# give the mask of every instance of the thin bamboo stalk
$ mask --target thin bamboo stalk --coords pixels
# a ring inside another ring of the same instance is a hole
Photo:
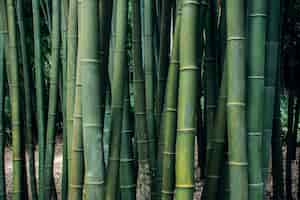
[[[119,185],[120,152],[121,148],[122,116],[123,110],[124,88],[124,82],[129,80],[125,80],[125,75],[128,71],[126,61],[126,43],[127,33],[128,11],[128,4],[127,0],[117,0],[116,3],[116,36],[115,40],[116,40],[114,51],[113,53],[114,57],[114,67],[113,80],[111,85],[112,87],[112,93],[111,116],[111,136],[109,150],[109,160],[106,175],[106,191],[105,197],[107,200],[111,199],[112,200],[117,199],[118,195]]]
[[[44,156],[45,144],[45,135],[46,135],[44,115],[44,94],[43,87],[44,89],[43,74],[41,55],[41,36],[40,25],[40,21],[39,0],[32,0],[33,23],[34,41],[34,58],[35,78],[36,96],[37,116],[38,138],[39,161],[38,178],[39,176],[38,187],[39,199],[44,199],[44,162],[45,154]]]
[[[20,110],[19,85],[18,68],[17,57],[18,59],[16,44],[16,30],[15,9],[13,0],[7,0],[7,9],[8,31],[9,35],[8,39],[9,51],[10,71],[9,69],[11,81],[9,86],[10,88],[11,115],[12,131],[13,163],[13,185],[12,200],[20,200],[25,197],[24,183],[24,179],[26,175],[24,168],[25,168],[24,157],[24,152],[22,148],[22,135],[20,123]]]
[[[176,141],[177,101],[178,91],[179,69],[179,45],[180,37],[181,11],[181,0],[178,0],[177,3],[179,4],[176,13],[176,22],[174,35],[173,40],[173,44],[169,67],[168,77],[166,85],[165,100],[164,109],[162,117],[161,128],[161,136],[164,142],[162,150],[162,178],[161,199],[166,200],[172,200],[174,195],[174,185],[175,179],[174,175],[175,171],[175,147]]]

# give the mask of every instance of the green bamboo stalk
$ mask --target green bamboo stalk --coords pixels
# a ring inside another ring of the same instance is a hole
[[[25,34],[23,16],[23,6],[22,2],[19,0],[17,2],[17,12],[18,24],[20,36],[21,49],[23,69],[24,80],[25,100],[25,120],[26,140],[29,166],[28,175],[30,179],[30,189],[31,197],[33,200],[37,199],[36,177],[35,176],[35,162],[34,147],[32,135],[33,134],[32,125],[32,105],[31,92],[30,90],[31,86],[31,82],[30,69],[28,65],[27,50],[26,51]]]
[[[263,147],[262,151],[263,153],[262,165],[263,171],[263,180],[266,186],[269,166],[269,161],[270,147],[273,123],[272,117],[274,112],[274,107],[276,84],[276,79],[278,71],[279,66],[280,48],[280,32],[281,10],[280,5],[281,7],[281,0],[276,0],[274,1],[269,1],[268,6],[268,15],[267,30],[266,53],[265,81],[265,109],[264,122]]]
[[[10,78],[11,76],[10,89],[11,114],[12,132],[13,162],[13,186],[12,199],[15,200],[21,199],[25,196],[25,192],[23,182],[26,174],[24,169],[25,165],[24,161],[22,145],[22,135],[20,123],[20,107],[19,88],[18,65],[17,61],[18,55],[17,57],[16,38],[16,30],[15,9],[13,0],[8,0],[7,3],[8,34],[9,56],[10,66],[9,64],[10,70]]]
[[[76,70],[77,54],[78,26],[77,22],[78,18],[78,11],[77,2],[78,1],[74,0],[69,3],[68,19],[67,40],[67,85],[66,98],[67,104],[66,102],[67,107],[66,108],[67,126],[68,160],[68,182],[70,183],[71,176],[70,176],[72,168],[71,163],[72,146],[73,124],[74,103],[75,101],[75,92]]]
[[[264,195],[263,189],[262,166],[262,145],[264,114],[269,111],[264,110],[265,106],[270,103],[270,99],[268,97],[265,102],[268,103],[264,105],[265,94],[264,87],[265,55],[266,51],[265,46],[266,42],[267,22],[267,0],[259,0],[257,1],[249,1],[248,6],[248,41],[249,47],[248,47],[247,86],[247,123],[248,145],[248,164],[249,162],[248,170],[249,176],[248,191],[249,199],[253,199],[262,200]],[[269,105],[274,108],[274,103]],[[271,118],[270,122],[272,121],[272,117],[268,116]]]
[[[169,61],[170,47],[170,40],[171,20],[172,6],[173,0],[166,0],[162,1],[162,5],[160,25],[160,34],[159,32],[160,38],[158,63],[157,72],[157,84],[155,102],[155,106],[154,110],[155,114],[155,136],[158,144],[157,151],[157,155],[156,170],[154,175],[156,180],[152,182],[154,186],[153,198],[160,199],[160,194],[162,182],[162,174],[163,168],[162,170],[163,145],[162,145],[164,137],[160,133],[160,129],[161,117],[163,109],[166,85],[168,74]],[[155,18],[152,16],[153,20]]]
[[[38,175],[39,179],[38,184],[39,199],[44,199],[44,165],[45,151],[44,153],[45,147],[45,137],[46,133],[45,131],[44,108],[44,94],[43,87],[44,89],[43,77],[43,73],[41,55],[41,44],[40,17],[39,4],[39,0],[32,0],[33,23],[34,41],[34,57],[35,79],[36,94],[37,118],[38,136],[39,164]]]
[[[121,141],[123,104],[123,100],[125,75],[127,71],[126,56],[126,47],[128,12],[128,4],[127,0],[117,0],[116,3],[116,36],[115,40],[116,40],[115,46],[113,54],[114,58],[114,69],[112,85],[111,121],[111,136],[109,150],[109,160],[106,175],[106,190],[105,199],[110,200],[117,199],[118,195],[119,183],[120,153],[121,145]]]
[[[245,82],[246,84],[245,75],[246,58],[245,53],[245,14],[244,10],[245,0],[228,0],[226,4],[227,39],[227,53],[228,75],[228,92],[227,113],[228,143],[229,177],[230,192],[229,197],[230,200],[239,200],[241,199],[248,200],[248,173],[247,144],[247,140],[245,112]]]
[[[1,158],[0,165],[0,198],[2,199],[6,199],[6,193],[5,172],[5,164],[4,160],[5,150],[5,142],[4,123],[4,83],[5,85],[4,76],[4,55],[5,43],[4,45],[5,39],[4,41],[5,36],[3,31],[3,27],[4,25],[2,16],[1,15],[0,24],[0,160]],[[0,6],[2,7],[2,2],[0,2]],[[2,10],[2,8],[0,8],[0,13]]]
[[[79,60],[82,77],[82,91],[81,95],[82,101],[83,138],[85,169],[85,178],[84,182],[85,198],[88,199],[104,199],[104,164],[102,140],[102,127],[100,127],[101,117],[101,100],[100,93],[101,85],[104,81],[100,79],[100,71],[101,73],[99,58],[99,46],[98,35],[99,31],[98,4],[98,0],[84,0],[80,2],[79,21],[79,33],[80,37],[78,45],[78,48],[80,52],[80,56]]]
[[[62,0],[61,3],[61,30],[62,49],[61,53],[62,71],[63,96],[62,100],[63,118],[63,149],[62,178],[61,183],[62,187],[61,192],[61,196],[62,200],[66,200],[67,199],[68,187],[67,177],[68,177],[67,171],[68,165],[67,151],[68,147],[67,140],[67,109],[66,101],[67,95],[67,46],[67,12],[65,3],[66,4],[67,0]]]
[[[51,61],[50,78],[49,101],[48,111],[47,130],[47,138],[45,160],[45,170],[44,168],[45,177],[44,181],[45,186],[44,191],[45,189],[45,197],[53,197],[55,189],[53,183],[51,182],[53,178],[53,166],[56,128],[55,124],[56,120],[57,105],[58,93],[58,83],[59,65],[60,43],[60,5],[58,0],[52,0],[52,8],[53,12],[52,17],[52,23],[51,46]]]
[[[180,199],[193,200],[194,182],[194,150],[196,126],[195,122],[197,101],[197,85],[200,73],[197,71],[200,69],[198,63],[197,40],[199,29],[204,23],[203,18],[199,18],[200,14],[198,7],[202,2],[199,0],[194,1],[186,0],[182,0],[181,32],[180,30],[180,60],[179,77],[178,105],[177,122],[176,155],[176,162],[175,166],[176,172],[176,189],[175,198]],[[186,38],[190,38],[187,41]]]
[[[138,155],[138,174],[137,185],[141,185],[137,189],[137,195],[140,195],[142,197],[149,197],[151,191],[150,190],[151,179],[149,157],[149,140],[146,117],[146,107],[145,84],[145,75],[142,66],[142,57],[141,34],[141,21],[140,4],[140,0],[132,0],[132,22],[133,26],[132,31],[132,45],[133,65],[134,71],[133,75],[134,91],[135,115],[135,126],[134,130],[136,138],[137,149]]]
[[[75,103],[73,121],[72,145],[71,160],[70,182],[69,189],[69,199],[72,200],[82,200],[83,188],[84,169],[83,146],[82,123],[82,110],[81,89],[82,89],[80,67],[76,67],[76,80]],[[78,51],[78,57],[80,56]]]
[[[143,45],[143,53],[145,80],[146,116],[147,126],[147,130],[149,142],[149,153],[150,165],[152,180],[155,176],[156,172],[156,138],[155,134],[154,101],[154,60],[153,37],[153,1],[149,0],[143,0],[144,8],[144,12],[142,16],[143,22],[142,20],[143,27],[142,25],[143,31],[142,39]],[[153,197],[154,193],[153,189],[151,196]]]
[[[134,165],[133,150],[132,145],[132,141],[131,137],[133,133],[133,127],[131,123],[130,122],[130,102],[129,87],[129,83],[128,79],[125,81],[124,88],[124,100],[123,117],[121,145],[120,162],[120,195],[123,200],[135,200],[136,198],[136,192],[135,194],[136,188],[135,180]],[[127,72],[127,76],[128,78],[128,73]]]
[[[208,156],[206,169],[207,171],[206,179],[206,183],[204,187],[203,199],[212,200],[216,200],[221,190],[222,185],[219,184],[221,180],[222,168],[224,164],[225,158],[224,160],[226,129],[226,117],[227,87],[227,77],[226,60],[224,60],[224,67],[222,75],[222,79],[219,97],[218,96],[217,108],[214,122],[213,135],[211,139],[211,150],[213,151],[208,152]]]
[[[178,89],[179,69],[179,50],[181,15],[181,0],[177,0],[178,7],[176,13],[177,13],[175,25],[175,30],[173,40],[173,44],[169,67],[168,78],[166,83],[165,100],[164,108],[162,118],[161,127],[161,136],[164,142],[162,150],[162,175],[161,198],[163,200],[172,200],[174,195],[174,185],[175,179],[174,175],[175,171],[175,144],[176,136],[177,104]]]
[[[205,82],[206,89],[205,96],[205,101],[206,113],[205,111],[206,119],[206,139],[207,143],[206,148],[206,164],[210,158],[211,159],[208,155],[215,150],[212,147],[214,136],[214,123],[215,119],[216,107],[218,97],[217,92],[218,87],[217,84],[217,46],[216,42],[217,30],[217,16],[216,1],[208,1],[208,11],[206,14],[206,21],[205,38],[206,36],[205,53]],[[205,169],[208,170],[210,169]]]

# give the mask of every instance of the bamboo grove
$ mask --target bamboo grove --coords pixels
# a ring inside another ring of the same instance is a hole
[[[23,199],[42,200],[51,199],[74,200],[133,200],[137,199],[186,200],[200,199],[205,200],[291,200],[300,197],[300,181],[297,195],[292,192],[292,179],[297,158],[297,137],[300,113],[300,74],[299,43],[300,1],[295,0],[78,0],[0,0],[0,199]],[[62,145],[62,156],[59,177],[55,175],[56,148]],[[12,149],[12,174],[7,174],[7,150]]]

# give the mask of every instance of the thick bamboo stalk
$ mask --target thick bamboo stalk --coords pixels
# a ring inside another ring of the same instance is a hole
[[[24,79],[25,101],[25,125],[26,137],[26,141],[28,156],[29,168],[28,172],[29,172],[28,176],[30,179],[30,189],[31,197],[33,200],[37,199],[37,192],[35,172],[35,160],[33,139],[32,134],[33,136],[32,123],[32,102],[31,95],[32,93],[30,89],[32,85],[31,80],[31,76],[30,69],[28,65],[28,60],[25,39],[25,34],[23,16],[23,3],[19,0],[17,2],[17,12],[18,24],[20,36],[21,50],[22,55],[23,73]]]
[[[11,81],[9,86],[10,88],[11,115],[12,133],[13,162],[13,186],[12,199],[15,200],[21,199],[25,197],[24,183],[24,179],[26,175],[24,168],[25,168],[24,158],[23,154],[24,154],[22,147],[22,137],[20,117],[20,109],[19,86],[18,68],[17,57],[18,59],[16,44],[16,30],[15,9],[15,5],[13,0],[7,0],[7,8],[8,30],[8,38],[10,70],[9,69]]]
[[[55,125],[56,119],[58,92],[58,83],[59,65],[60,43],[60,5],[58,0],[52,0],[52,11],[53,9],[52,19],[53,25],[52,23],[51,46],[51,62],[50,77],[49,100],[48,112],[47,127],[47,138],[45,158],[45,169],[44,173],[45,179],[44,178],[45,189],[44,187],[45,193],[45,197],[51,197],[54,195],[55,187],[52,182],[53,176],[53,169],[54,151],[55,143],[56,127]]]
[[[172,200],[174,195],[174,190],[175,176],[174,178],[175,170],[175,153],[177,118],[177,101],[178,91],[179,69],[179,51],[181,16],[181,0],[178,0],[178,8],[176,12],[177,14],[176,20],[175,29],[173,40],[173,44],[169,67],[168,78],[166,83],[165,100],[164,108],[162,118],[161,127],[161,138],[163,138],[164,143],[162,149],[162,178],[161,199],[166,200]]]
[[[199,7],[201,4],[200,0],[191,1],[189,0],[182,0],[182,11],[180,37],[180,56],[179,81],[178,102],[177,125],[176,152],[176,162],[175,166],[176,172],[176,189],[175,198],[180,199],[193,200],[194,182],[194,149],[196,129],[195,119],[196,115],[197,97],[198,82],[200,73],[199,72],[197,45],[199,29],[204,23],[204,19],[200,17]]]
[[[75,93],[76,71],[77,54],[78,30],[78,4],[77,0],[72,0],[69,4],[67,31],[67,79],[66,104],[67,129],[68,163],[68,182],[70,183],[71,178],[70,174],[72,169],[71,165],[72,151],[72,147],[73,123],[74,106],[75,100]]]
[[[101,118],[101,104],[100,89],[103,82],[100,78],[100,71],[101,73],[99,58],[99,49],[98,32],[99,34],[98,4],[98,0],[84,0],[80,2],[79,19],[79,35],[80,37],[78,47],[80,54],[79,62],[81,70],[82,91],[81,95],[82,101],[83,138],[85,169],[85,181],[84,179],[85,195],[85,199],[104,199],[104,164],[102,140],[102,127],[100,126]]]
[[[111,136],[109,150],[109,160],[106,175],[106,193],[105,198],[108,200],[112,200],[117,199],[118,195],[119,187],[119,175],[120,161],[121,139],[123,110],[124,88],[124,84],[126,76],[125,75],[128,71],[126,61],[126,44],[127,34],[128,4],[127,0],[117,0],[116,3],[116,39],[115,48],[113,53],[114,57],[114,67],[113,80],[111,85],[112,87],[111,122]]]
[[[279,62],[280,52],[280,38],[281,33],[280,29],[281,19],[281,0],[277,0],[273,1],[269,1],[268,6],[268,15],[267,30],[266,53],[265,81],[265,109],[264,122],[263,147],[262,151],[263,153],[262,165],[263,171],[263,180],[266,186],[267,179],[269,166],[269,159],[271,139],[273,124],[274,107],[276,84],[277,76],[280,60]]]
[[[264,87],[265,55],[266,51],[265,49],[267,26],[267,0],[262,0],[254,1],[248,1],[248,42],[249,48],[248,46],[247,85],[247,123],[248,145],[248,158],[249,168],[248,166],[249,180],[248,188],[249,192],[249,199],[253,199],[262,200],[264,195],[263,190],[262,165],[262,145],[264,113],[269,112],[263,109],[265,108],[264,101],[265,94]],[[275,106],[273,102],[270,106],[271,107]],[[271,99],[268,98],[268,105]],[[273,101],[274,103],[274,96]]]
[[[150,172],[149,157],[149,139],[146,118],[146,110],[145,87],[145,77],[144,72],[142,66],[142,58],[141,35],[141,23],[140,4],[140,0],[133,0],[132,3],[132,18],[133,22],[132,37],[132,47],[133,61],[134,71],[133,75],[134,81],[134,92],[135,114],[135,126],[134,130],[136,138],[138,157],[138,181],[137,181],[140,186],[138,189],[137,194],[143,197],[149,197],[150,191],[151,176]]]
[[[36,94],[37,118],[38,136],[39,164],[38,175],[39,179],[38,184],[39,199],[44,199],[44,162],[45,137],[46,133],[45,131],[44,108],[44,90],[43,92],[44,85],[42,64],[41,55],[41,40],[40,21],[39,0],[32,0],[33,21],[34,43],[34,57],[35,79]]]
[[[133,124],[131,123],[130,116],[130,102],[129,87],[128,78],[126,79],[124,86],[124,98],[123,102],[124,106],[123,108],[122,131],[120,159],[120,195],[122,199],[127,200],[135,200],[136,198],[136,183],[134,169],[134,162],[132,140],[131,138],[133,133]],[[128,77],[128,73],[127,72],[127,77]]]
[[[227,53],[228,75],[228,90],[227,113],[228,143],[229,177],[230,192],[229,197],[230,200],[241,200],[239,199],[248,200],[248,174],[247,143],[245,103],[245,85],[246,81],[245,76],[246,63],[245,48],[245,14],[244,10],[245,2],[244,0],[227,0],[226,5],[227,39]]]

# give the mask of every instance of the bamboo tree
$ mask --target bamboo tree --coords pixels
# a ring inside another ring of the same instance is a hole
[[[248,164],[247,153],[247,141],[245,113],[245,82],[246,84],[245,75],[245,40],[244,7],[245,3],[244,0],[240,0],[236,1],[232,0],[228,0],[226,4],[227,40],[228,83],[228,92],[227,113],[228,143],[229,177],[230,192],[229,199],[234,200],[242,199],[247,200],[248,198],[248,177],[247,168]]]
[[[56,127],[55,127],[57,107],[58,91],[58,80],[59,66],[60,30],[60,5],[58,0],[52,0],[52,8],[53,12],[52,17],[52,22],[51,47],[52,45],[51,51],[52,57],[50,73],[50,78],[49,101],[48,111],[47,130],[47,139],[45,159],[45,183],[44,181],[45,187],[45,197],[51,197],[54,195],[55,187],[51,181],[53,181],[53,163],[54,157],[55,137]]]
[[[206,150],[206,163],[210,161],[207,160],[212,158],[207,155],[214,151],[212,145],[214,137],[214,123],[216,110],[217,98],[218,97],[217,92],[218,87],[217,86],[217,45],[216,41],[217,31],[217,10],[215,1],[208,1],[208,11],[206,14],[206,27],[205,32],[206,41],[205,48],[205,70],[205,95],[205,101],[206,113],[205,111],[206,119],[206,139],[207,143]],[[205,169],[208,170],[210,169]]]
[[[263,166],[263,180],[266,186],[266,184],[268,174],[269,162],[270,146],[272,134],[273,119],[275,95],[276,82],[276,78],[278,71],[279,66],[280,48],[280,35],[281,7],[280,9],[281,4],[281,0],[276,0],[274,1],[269,1],[268,6],[268,17],[267,30],[266,53],[265,81],[265,109],[264,122],[263,147],[262,151],[263,153],[262,168]]]
[[[22,2],[19,0],[17,2],[17,12],[18,24],[20,36],[21,49],[22,57],[23,71],[24,79],[25,101],[25,128],[26,140],[28,155],[29,168],[28,172],[29,172],[28,176],[30,179],[30,185],[31,197],[33,200],[37,199],[37,193],[35,173],[35,160],[33,139],[32,134],[33,136],[32,123],[32,103],[31,94],[32,92],[30,91],[31,85],[31,81],[30,70],[28,65],[27,50],[26,52],[25,34],[23,16],[23,6]]]
[[[80,67],[76,67],[76,81],[75,102],[73,118],[73,126],[72,141],[71,164],[70,178],[69,193],[69,199],[72,200],[82,200],[83,188],[84,168],[83,147],[82,124],[82,104],[81,95],[82,89],[81,78]],[[80,55],[78,51],[78,53],[78,58]]]
[[[156,170],[156,143],[155,136],[154,101],[154,61],[153,38],[153,0],[144,0],[144,12],[142,16],[141,14],[142,19],[144,18],[143,24],[142,28],[144,29],[142,38],[143,44],[144,42],[143,48],[144,70],[145,76],[146,112],[147,130],[149,141],[149,155],[152,180],[155,176]],[[151,195],[153,196],[153,192]]]
[[[68,22],[67,27],[68,25],[67,34],[67,92],[66,90],[67,111],[66,115],[67,119],[67,132],[68,154],[68,172],[69,174],[68,179],[69,183],[71,178],[70,174],[72,169],[71,166],[72,143],[73,127],[73,117],[75,97],[75,87],[76,73],[77,51],[77,41],[78,29],[77,25],[78,13],[77,0],[74,0],[69,2]]]
[[[84,186],[86,199],[104,199],[104,165],[102,139],[102,128],[100,127],[101,117],[101,105],[100,88],[103,83],[100,77],[99,52],[99,44],[97,35],[99,31],[98,14],[98,1],[94,0],[84,0],[80,2],[79,21],[79,33],[80,37],[78,45],[78,48],[80,52],[80,56],[79,60],[82,77],[82,91],[81,95],[82,101],[83,138],[85,169],[85,179]]]
[[[176,12],[177,14],[176,19],[175,30],[173,40],[173,44],[169,67],[168,78],[166,83],[165,100],[164,108],[162,118],[161,127],[161,138],[163,137],[164,145],[163,143],[162,160],[162,178],[161,199],[166,200],[172,200],[174,195],[174,186],[175,178],[174,180],[175,168],[175,144],[176,136],[177,104],[178,89],[179,69],[179,50],[181,15],[181,0],[177,0],[178,7]]]
[[[39,194],[39,199],[44,199],[44,170],[44,164],[45,134],[44,107],[44,94],[43,90],[44,86],[43,79],[43,75],[41,55],[41,39],[40,22],[39,1],[37,0],[32,0],[33,23],[34,41],[34,57],[35,79],[36,94],[37,118],[38,135],[39,165],[38,174],[39,179],[38,183],[39,187],[38,186]]]
[[[61,3],[61,31],[62,49],[61,53],[62,71],[63,92],[62,98],[63,120],[63,148],[62,175],[61,186],[62,184],[61,194],[61,198],[64,200],[68,199],[67,198],[68,186],[67,179],[68,173],[67,175],[68,169],[67,171],[68,166],[67,149],[68,149],[67,138],[67,104],[66,100],[67,96],[67,47],[67,15],[66,4],[67,0],[62,0]]]
[[[137,194],[142,196],[145,195],[149,196],[150,190],[151,177],[149,165],[149,139],[146,119],[146,115],[145,82],[145,77],[142,66],[142,58],[141,35],[141,23],[140,4],[140,0],[132,0],[132,22],[133,26],[132,31],[132,50],[134,71],[133,75],[134,91],[135,113],[135,126],[134,130],[136,138],[137,147],[138,153],[138,186],[140,183],[140,188],[138,188]]]
[[[196,1],[182,0],[181,32],[180,30],[180,57],[179,80],[178,103],[177,126],[176,153],[176,162],[175,166],[176,172],[176,191],[175,195],[176,199],[185,199],[189,200],[193,199],[194,181],[194,149],[196,125],[195,123],[197,99],[197,82],[199,73],[198,72],[199,69],[197,57],[198,56],[197,49],[197,35],[199,32],[198,28],[202,27],[204,23],[203,17],[199,19],[202,21],[198,21],[199,13],[198,7],[201,1]],[[189,41],[185,39],[189,37]]]
[[[248,169],[249,175],[249,183],[248,187],[249,193],[249,199],[263,199],[263,189],[262,166],[262,148],[263,116],[266,111],[264,111],[264,81],[265,59],[266,28],[267,29],[266,23],[267,21],[267,0],[260,0],[258,1],[249,1],[248,6],[248,38],[249,36],[248,42],[249,46],[248,51],[248,65],[247,74],[248,78],[247,85],[247,123],[248,145],[248,160],[249,165]],[[268,105],[270,100],[269,98],[268,98]],[[273,107],[274,103],[270,106]]]
[[[136,192],[135,194],[136,189],[134,169],[134,163],[132,143],[131,136],[133,132],[133,127],[131,123],[130,122],[130,100],[128,75],[129,75],[127,72],[127,78],[124,85],[124,97],[123,104],[124,102],[122,125],[122,131],[120,161],[120,195],[122,199],[127,200],[132,200],[136,199]]]
[[[157,84],[155,102],[155,133],[158,145],[157,149],[157,153],[156,172],[155,177],[156,181],[154,182],[155,190],[153,194],[155,198],[160,199],[160,193],[162,182],[162,172],[163,142],[163,137],[160,133],[160,129],[161,117],[164,104],[165,91],[168,73],[169,62],[170,44],[171,17],[172,6],[173,0],[166,0],[162,1],[162,5],[160,25],[160,36],[159,53],[157,73]],[[152,17],[154,20],[154,15]]]
[[[120,154],[121,144],[122,120],[123,114],[122,116],[124,93],[124,85],[125,77],[125,73],[127,73],[126,54],[127,23],[128,13],[128,4],[127,0],[117,0],[116,3],[116,39],[115,48],[113,53],[114,57],[114,69],[112,85],[112,93],[111,116],[111,134],[109,154],[109,160],[106,175],[106,196],[105,194],[107,200],[112,199],[112,200],[117,199],[118,195],[119,183]]]
[[[10,36],[8,38],[10,69],[9,71],[11,80],[10,84],[11,112],[12,136],[13,158],[13,190],[12,199],[15,200],[21,199],[25,197],[25,189],[24,191],[25,186],[23,185],[25,176],[25,172],[24,168],[25,166],[22,145],[22,135],[20,123],[20,107],[19,88],[18,65],[17,61],[18,55],[17,57],[16,38],[16,30],[15,9],[13,0],[8,0],[7,3],[8,35]]]
[[[5,85],[4,76],[4,52],[5,46],[4,41],[5,43],[4,36],[3,27],[4,25],[2,16],[0,15],[1,16],[0,23],[0,160],[1,158],[0,165],[0,198],[2,199],[6,199],[6,194],[5,173],[5,164],[4,160],[5,150],[5,142],[4,123],[4,94],[5,96],[4,89],[4,83]],[[0,13],[2,10],[2,2],[0,2]]]

